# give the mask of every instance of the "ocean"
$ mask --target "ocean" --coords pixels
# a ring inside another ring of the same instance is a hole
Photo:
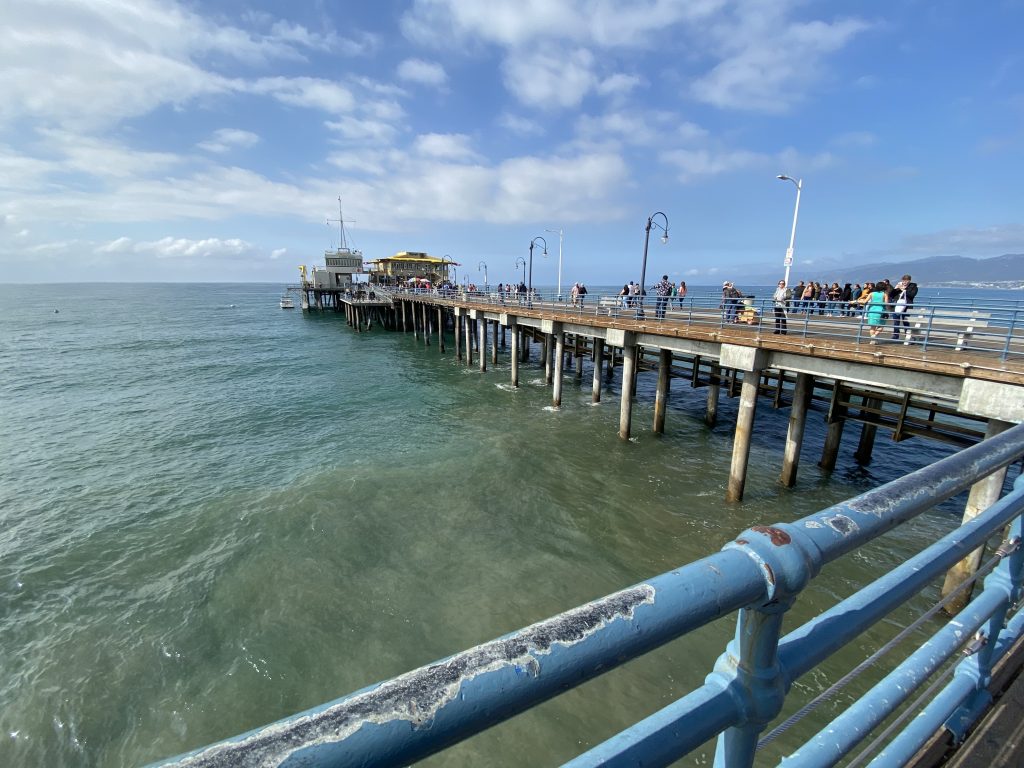
[[[400,332],[354,333],[339,314],[279,310],[280,286],[255,284],[0,285],[0,766],[131,766],[171,756],[254,728],[485,641],[716,551],[748,526],[796,519],[945,456],[952,448],[920,439],[894,444],[881,432],[869,467],[853,462],[857,430],[848,428],[836,470],[828,474],[816,466],[825,433],[821,412],[810,414],[797,488],[784,490],[778,482],[788,410],[759,404],[744,502],[724,504],[737,400],[722,396],[717,427],[703,425],[706,391],[673,381],[665,435],[652,435],[654,374],[641,374],[631,442],[617,439],[619,371],[600,405],[591,406],[589,361],[581,387],[568,375],[561,409],[553,410],[536,353],[522,369],[520,390],[510,388],[508,355],[484,374]],[[427,761],[428,765],[557,765],[701,684],[735,627],[728,618]],[[794,611],[794,622],[830,604],[958,522],[962,497],[825,571]],[[856,662],[891,629],[887,625],[846,651],[836,664]],[[680,762],[686,766],[710,762],[706,749]],[[820,684],[817,674],[796,686],[808,695]]]

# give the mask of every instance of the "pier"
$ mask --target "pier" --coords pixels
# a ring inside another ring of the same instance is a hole
[[[652,432],[666,430],[666,408],[673,380],[708,390],[705,422],[716,424],[720,393],[740,398],[726,498],[736,502],[743,498],[751,438],[759,402],[792,409],[781,457],[779,480],[789,487],[796,485],[807,410],[816,403],[825,410],[829,433],[818,465],[834,469],[847,422],[860,425],[855,457],[859,463],[869,464],[878,430],[887,430],[896,442],[912,438],[935,439],[965,448],[1008,425],[1024,421],[1024,308],[1016,306],[917,306],[911,314],[912,336],[891,340],[887,326],[884,342],[873,344],[859,315],[837,314],[832,316],[791,314],[786,335],[773,333],[772,310],[767,306],[755,307],[754,324],[728,323],[712,297],[659,307],[654,299],[624,307],[614,297],[596,298],[591,305],[490,293],[465,294],[380,289],[337,298],[350,326],[360,330],[379,325],[411,334],[444,354],[450,337],[457,359],[484,372],[504,354],[510,361],[512,387],[519,387],[520,368],[537,350],[554,407],[560,407],[567,374],[580,384],[588,360],[593,402],[600,402],[616,366],[621,369],[618,434],[626,441],[635,433],[633,418],[637,376],[650,372],[657,374]]]

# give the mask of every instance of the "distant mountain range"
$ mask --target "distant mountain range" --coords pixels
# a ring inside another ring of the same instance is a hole
[[[919,285],[940,287],[960,285],[997,284],[1002,287],[1024,287],[1024,254],[1005,254],[1001,256],[984,259],[976,259],[959,256],[939,256],[913,260],[876,262],[858,265],[818,262],[801,266],[798,261],[791,273],[792,283],[803,279],[859,282],[886,277],[894,281],[904,274],[910,274]],[[779,279],[779,269],[769,271],[759,270],[757,274],[743,275],[741,279],[752,284],[772,284]]]

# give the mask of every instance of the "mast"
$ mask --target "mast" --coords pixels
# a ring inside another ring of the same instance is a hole
[[[339,241],[339,251],[343,250],[347,251],[349,248],[346,242],[342,209],[342,203],[340,195],[338,198],[339,208],[339,219],[335,220],[328,218],[327,220],[328,224],[334,221],[339,222],[339,232],[340,236]]]

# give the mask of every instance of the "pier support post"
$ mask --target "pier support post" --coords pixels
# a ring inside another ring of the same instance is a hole
[[[737,502],[742,500],[745,485],[754,420],[756,412],[758,389],[761,372],[765,366],[766,356],[764,350],[728,345],[723,345],[721,351],[721,364],[735,371],[743,370],[742,383],[726,498],[730,502]]]
[[[717,363],[711,363],[709,373],[709,383],[707,401],[705,415],[705,424],[709,427],[713,428],[717,422],[717,415],[721,386],[721,366]]]
[[[445,354],[444,327],[443,307],[437,307],[437,330],[439,351]]]
[[[854,458],[858,464],[865,465],[869,464],[872,456],[874,443],[877,431],[876,424],[865,421],[862,426],[858,447],[854,454]],[[877,398],[865,398],[865,407],[873,411],[877,411],[881,409],[881,400]]]
[[[1007,466],[972,484],[961,523],[966,523],[978,516],[999,499],[1007,472]],[[984,545],[973,551],[949,570],[946,575],[940,596],[945,597],[976,573],[981,564],[984,553]],[[961,611],[970,600],[972,589],[968,588],[943,608],[948,615],[955,615]],[[995,419],[990,419],[986,429],[985,440],[997,435],[1014,425]]]
[[[406,306],[407,302],[401,300],[400,304],[401,306],[402,324],[402,328],[403,332],[408,332],[406,320]]]
[[[630,440],[631,425],[634,373],[636,364],[637,352],[636,338],[634,333],[609,328],[607,332],[607,339],[610,344],[621,345],[623,350],[623,368],[620,403],[620,420],[618,436],[623,440]]]
[[[428,315],[428,309],[425,302],[422,306],[422,318],[424,342],[425,346],[429,347],[431,342],[430,341],[431,332],[430,325],[430,321]]]
[[[842,435],[846,420],[847,410],[846,406],[842,404],[843,400],[843,382],[837,379],[834,383],[832,395],[826,420],[828,425],[821,459],[818,466],[827,471],[833,471],[836,465],[840,447]]]
[[[472,328],[474,319],[473,316],[473,311],[471,310],[469,315],[464,318],[466,348],[465,353],[466,365],[472,367],[473,363]]]
[[[659,349],[659,360],[658,377],[656,389],[653,430],[657,434],[664,434],[667,402],[670,385],[670,377],[672,362],[672,351],[668,349]]]
[[[827,471],[833,471],[836,465],[841,442],[842,435],[846,420],[840,417],[835,419],[828,424],[821,460],[819,462],[819,466]]]
[[[498,362],[498,347],[500,322],[496,319],[494,323],[491,352],[491,361],[495,366]]]
[[[461,308],[457,307],[454,309],[453,322],[456,359],[461,362],[462,358],[461,335],[462,328],[461,313]]]
[[[574,347],[575,357],[575,379],[578,383],[582,381],[583,373],[583,343],[580,335],[576,333]]]
[[[415,340],[419,342],[420,334],[420,327],[419,319],[417,316],[416,305],[414,304],[410,306],[411,316],[412,314],[411,321]]]
[[[525,362],[530,360],[530,343],[532,330],[525,332],[520,328],[520,336],[522,343],[522,354],[521,359]]]
[[[552,363],[552,335],[549,331],[545,331],[543,342],[544,370],[544,378],[545,384],[551,384],[553,380]]]
[[[564,334],[560,324],[556,324],[556,328],[554,333],[555,343],[555,357],[558,362],[554,369],[552,403],[554,407],[559,408],[561,404],[563,379],[563,367],[561,363],[565,350]]]
[[[798,373],[793,398],[785,446],[783,463],[780,481],[786,488],[795,486],[801,450],[806,424],[806,417],[813,387],[813,377],[805,373]],[[781,379],[779,384],[781,388]]]
[[[519,388],[519,363],[520,341],[520,332],[518,326],[517,321],[514,317],[510,319],[511,353],[511,383],[514,388]]]
[[[487,367],[487,348],[488,322],[485,316],[481,313],[477,319],[479,338],[478,346],[479,366],[479,370],[486,373]]]
[[[594,338],[593,343],[593,362],[592,403],[598,403],[601,399],[601,378],[603,369],[604,347],[604,339],[598,338]]]

